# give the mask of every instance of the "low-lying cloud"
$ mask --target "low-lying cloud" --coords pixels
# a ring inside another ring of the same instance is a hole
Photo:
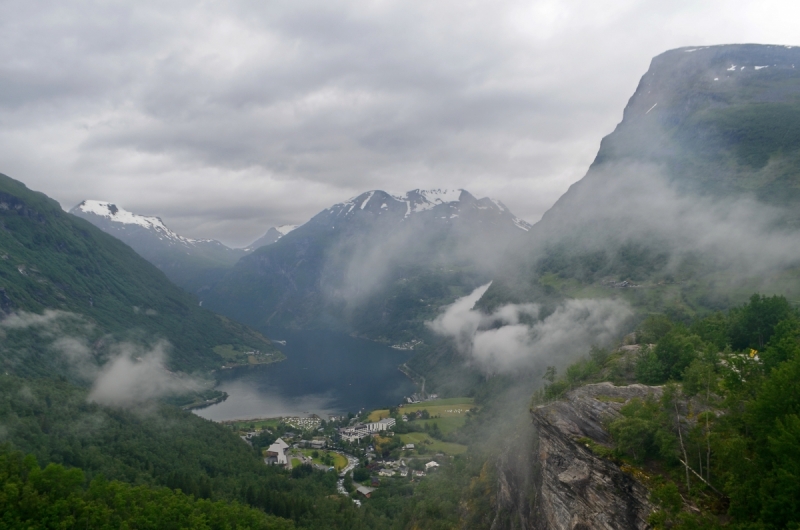
[[[47,309],[41,314],[34,313],[23,311],[13,313],[0,321],[0,328],[13,330],[31,328],[39,328],[45,332],[54,331],[53,327],[60,321],[67,319],[83,320],[79,315],[64,311]]]
[[[608,299],[579,299],[566,301],[550,314],[540,319],[540,307],[536,304],[508,304],[488,314],[474,308],[476,302],[483,296],[490,284],[486,284],[447,307],[437,318],[428,324],[431,329],[441,335],[454,339],[460,352],[487,374],[510,373],[522,369],[534,368],[552,364],[562,365],[584,352],[592,345],[606,345],[621,333],[633,313],[627,303]]]
[[[199,381],[183,374],[173,373],[166,368],[165,361],[170,345],[165,341],[160,341],[150,350],[128,343],[121,344],[116,348],[117,354],[100,369],[89,396],[89,400],[104,405],[124,408],[139,405],[158,398],[202,390],[205,386]]]
[[[51,341],[49,347],[59,354],[59,360],[64,362],[71,375],[91,385],[91,389],[88,400],[103,405],[121,408],[136,407],[159,398],[202,390],[207,387],[207,383],[180,373],[172,373],[165,364],[171,345],[164,339],[149,347],[127,342],[117,343],[108,337],[101,339],[105,344],[101,351],[91,346],[85,336],[75,332],[91,330],[92,326],[80,315],[58,310],[46,310],[42,315],[23,311],[12,314],[0,321],[0,330],[19,330],[30,329],[43,339]]]
[[[572,253],[591,252],[613,249],[627,242],[638,242],[670,255],[665,270],[676,272],[686,257],[692,255],[702,258],[705,267],[729,272],[737,277],[753,277],[800,264],[800,236],[794,227],[796,216],[791,211],[767,204],[752,196],[742,193],[725,195],[683,190],[668,178],[668,171],[655,164],[624,163],[615,164],[593,171],[575,187],[545,216],[539,229],[547,242],[566,242]],[[539,250],[542,256],[548,252],[546,245]]]

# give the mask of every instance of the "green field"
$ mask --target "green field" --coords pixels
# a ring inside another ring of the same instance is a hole
[[[372,422],[376,422],[380,420],[389,416],[389,409],[378,409],[372,411],[367,418],[367,421]]]
[[[418,411],[427,410],[431,417],[438,423],[441,430],[445,433],[449,433],[459,428],[464,424],[466,417],[466,412],[475,407],[473,398],[451,398],[449,399],[435,400],[417,404],[403,406],[400,410],[401,414],[405,414],[410,415]],[[432,423],[429,419],[424,423]]]
[[[435,418],[427,420],[415,420],[414,425],[418,426],[427,424],[432,427],[434,423],[437,424],[443,435],[447,435],[461,428],[466,423],[466,415],[459,415],[449,416],[450,417]]]
[[[468,410],[474,407],[474,402],[473,398],[463,397],[450,398],[428,401],[422,403],[402,405],[399,409],[401,414],[407,414],[421,410],[427,410],[433,416],[447,417],[463,415]],[[378,421],[389,416],[389,409],[376,409],[369,414],[367,420],[371,422]],[[460,408],[461,412],[454,412]]]
[[[280,418],[270,418],[268,419],[261,419],[249,421],[250,420],[243,421],[221,422],[230,425],[232,425],[237,431],[248,432],[252,430],[274,429],[283,420]]]
[[[459,444],[439,441],[432,438],[426,433],[415,432],[413,433],[403,434],[399,435],[404,444],[411,443],[417,446],[423,445],[427,448],[429,453],[435,453],[440,452],[449,455],[456,455],[466,452],[467,446]]]

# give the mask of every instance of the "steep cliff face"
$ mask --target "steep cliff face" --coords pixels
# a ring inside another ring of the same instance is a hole
[[[647,518],[654,509],[648,499],[648,490],[633,477],[611,461],[598,457],[587,445],[587,439],[602,445],[610,444],[611,440],[603,423],[620,416],[620,408],[630,399],[661,395],[661,388],[636,385],[616,387],[608,382],[584,386],[569,392],[563,400],[538,407],[531,412],[536,433],[534,447],[530,449],[530,463],[520,456],[511,461],[499,463],[499,481],[497,498],[498,514],[494,528],[527,528],[539,530],[648,529]]]
[[[671,50],[655,58],[626,107],[622,122],[602,141],[597,156],[584,178],[572,185],[531,230],[527,245],[496,279],[480,303],[490,309],[509,303],[539,302],[544,298],[573,297],[587,285],[615,297],[614,285],[626,281],[650,289],[648,296],[630,297],[636,305],[647,305],[647,311],[691,314],[699,309],[723,309],[741,303],[755,290],[792,296],[800,294],[800,285],[787,270],[800,266],[796,253],[782,253],[782,249],[796,247],[794,242],[800,230],[800,48],[758,45],[727,45]],[[771,244],[775,241],[775,252],[754,251]],[[740,290],[744,279],[755,287]]]

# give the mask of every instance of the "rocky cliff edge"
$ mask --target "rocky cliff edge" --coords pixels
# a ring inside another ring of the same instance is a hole
[[[578,530],[601,529],[648,529],[647,518],[654,508],[648,499],[648,490],[633,477],[611,461],[598,457],[590,448],[590,444],[610,445],[611,439],[603,424],[620,416],[620,408],[632,398],[644,398],[649,395],[660,396],[661,388],[642,385],[615,386],[610,383],[598,383],[584,386],[568,392],[563,400],[536,407],[532,411],[533,422],[537,432],[538,443],[535,452],[534,502],[532,508],[531,527],[538,529],[561,529]]]

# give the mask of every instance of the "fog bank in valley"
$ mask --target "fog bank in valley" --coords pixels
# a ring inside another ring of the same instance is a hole
[[[476,302],[483,296],[490,284],[486,284],[445,308],[439,316],[427,325],[438,334],[453,339],[461,353],[472,363],[488,374],[501,373],[509,374],[519,370],[542,368],[548,365],[563,366],[586,352],[593,345],[608,345],[623,332],[634,312],[627,303],[609,299],[578,299],[566,300],[550,314],[542,317],[540,305],[534,304],[508,304],[488,314],[474,308]]]

